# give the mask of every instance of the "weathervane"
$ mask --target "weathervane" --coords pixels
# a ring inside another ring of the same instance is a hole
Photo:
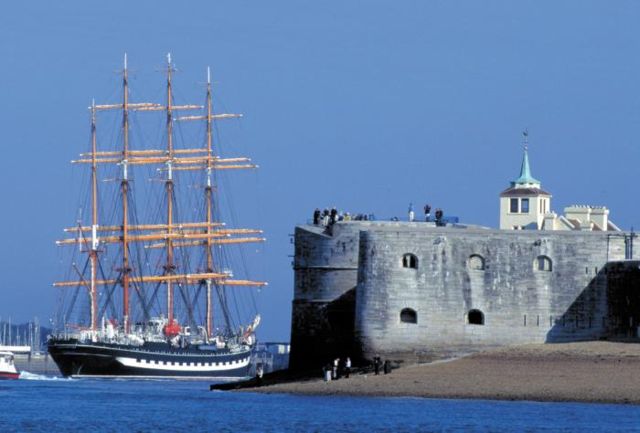
[[[524,145],[524,149],[526,153],[528,150],[528,134],[529,136],[528,130],[529,129],[525,128],[522,133],[523,137]]]

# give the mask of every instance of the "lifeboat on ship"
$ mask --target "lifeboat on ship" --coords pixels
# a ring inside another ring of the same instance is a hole
[[[0,352],[0,379],[19,379],[19,373],[15,366],[13,353],[9,352]]]

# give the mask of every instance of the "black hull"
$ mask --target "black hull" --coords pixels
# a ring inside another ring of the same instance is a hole
[[[165,343],[146,343],[142,346],[133,346],[103,343],[79,342],[73,339],[63,340],[54,339],[49,341],[48,350],[64,377],[140,377],[193,378],[242,378],[247,377],[250,365],[251,350],[246,348],[238,352],[231,352],[227,350],[207,350],[194,347],[182,349],[177,349]]]

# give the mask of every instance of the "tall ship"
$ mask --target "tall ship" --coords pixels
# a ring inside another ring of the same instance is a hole
[[[248,157],[222,157],[217,121],[242,117],[238,114],[216,113],[213,108],[211,75],[208,67],[204,104],[179,105],[174,100],[173,78],[176,70],[169,54],[165,65],[166,87],[162,84],[163,103],[130,101],[129,73],[126,54],[122,74],[122,95],[117,103],[101,104],[92,103],[90,109],[90,142],[87,150],[72,162],[84,168],[84,199],[80,201],[80,209],[90,209],[86,216],[80,211],[75,225],[65,229],[68,238],[57,241],[66,277],[53,285],[59,289],[59,307],[54,320],[54,330],[48,340],[48,350],[64,376],[81,377],[105,376],[203,378],[239,378],[247,376],[253,348],[256,342],[255,331],[261,321],[253,294],[268,283],[252,279],[243,244],[265,242],[260,229],[232,228],[222,221],[225,216],[237,217],[233,211],[222,205],[232,201],[228,194],[223,201],[227,172],[258,167]],[[243,275],[237,279],[231,269],[237,264]],[[189,141],[199,141],[200,145],[184,144]]]

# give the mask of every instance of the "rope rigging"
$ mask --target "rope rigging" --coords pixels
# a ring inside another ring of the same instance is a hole
[[[231,114],[207,114],[204,105],[176,105],[171,89],[171,71],[167,83],[168,97],[164,104],[136,102],[135,93],[129,93],[129,79],[124,66],[124,102],[92,106],[107,120],[111,111],[112,128],[102,128],[108,121],[102,121],[92,132],[92,138],[98,142],[98,149],[84,154],[74,163],[91,165],[99,180],[99,188],[83,187],[80,201],[86,210],[94,199],[94,223],[86,224],[82,215],[78,218],[78,227],[68,230],[73,237],[59,241],[59,245],[77,245],[68,254],[74,264],[81,254],[87,256],[82,269],[67,268],[62,282],[55,284],[63,289],[70,287],[68,300],[62,295],[66,307],[61,320],[65,321],[75,314],[86,317],[86,305],[90,306],[92,318],[89,325],[95,328],[97,323],[114,320],[123,325],[128,333],[128,323],[149,322],[156,316],[171,317],[174,310],[177,321],[196,330],[212,316],[212,325],[225,335],[240,334],[251,321],[246,312],[255,315],[258,307],[252,290],[244,290],[234,286],[261,287],[267,283],[252,281],[245,251],[238,244],[265,240],[250,235],[261,231],[236,228],[239,222],[226,173],[229,169],[256,168],[247,158],[222,158],[217,155],[224,150],[216,118],[239,117]],[[205,144],[195,148],[189,143],[195,135],[204,136]],[[198,111],[205,115],[175,116],[174,110]],[[98,296],[97,311],[93,312],[91,305],[92,296]],[[162,114],[155,119],[146,117],[145,110]],[[179,297],[169,295],[169,287],[176,287]],[[90,185],[87,174],[83,171],[82,185]],[[209,306],[207,300],[213,292],[216,302]],[[205,119],[209,126],[203,130],[204,122],[186,122]],[[207,148],[209,138],[213,140],[212,153]],[[231,272],[234,267],[239,270],[240,279]],[[211,203],[207,206],[207,194],[211,194]],[[167,303],[160,295],[167,291]],[[211,105],[209,92],[206,102]],[[211,221],[206,222],[210,211]]]

